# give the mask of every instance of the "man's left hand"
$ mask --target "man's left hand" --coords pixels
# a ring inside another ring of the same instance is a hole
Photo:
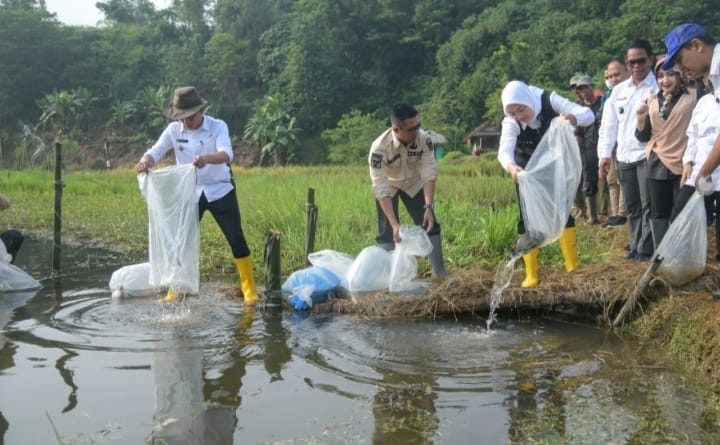
[[[432,211],[432,209],[427,208],[424,213],[423,220],[423,226],[428,233],[434,228],[435,222],[434,215]]]
[[[203,168],[207,163],[203,155],[198,155],[193,158],[193,162],[192,163],[195,167],[199,168]]]
[[[561,114],[561,118],[562,117],[568,121],[572,126],[577,126],[577,121],[576,116],[570,113],[564,112],[562,113]]]

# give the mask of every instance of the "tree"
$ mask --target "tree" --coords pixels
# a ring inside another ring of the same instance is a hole
[[[296,120],[287,110],[286,106],[281,99],[271,96],[266,96],[258,105],[254,114],[247,124],[244,131],[244,139],[249,142],[259,147],[261,152],[260,165],[264,165],[268,156],[272,156],[276,165],[284,165],[294,157],[294,151],[298,146],[297,134],[301,130],[295,126]]]
[[[356,109],[343,115],[335,128],[322,131],[322,138],[328,142],[329,148],[329,153],[328,157],[331,162],[338,164],[366,164],[371,143],[387,128],[386,119],[379,119],[371,114],[364,114]]]
[[[109,25],[124,24],[149,25],[152,21],[155,14],[155,8],[153,3],[149,0],[109,0],[104,2],[101,1],[96,3],[96,7],[102,12],[105,18],[104,22]]]

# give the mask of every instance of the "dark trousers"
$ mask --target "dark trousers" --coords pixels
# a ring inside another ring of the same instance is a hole
[[[519,188],[517,182],[515,185],[518,204],[519,212],[519,220],[517,226],[517,232],[521,235],[526,233],[525,218],[522,209],[522,204],[521,204]],[[575,221],[573,216],[569,214],[568,220],[565,226],[566,228],[575,227]]]
[[[597,167],[599,163],[596,150],[581,149],[582,173],[582,179],[581,183],[582,191],[586,197],[593,197],[598,191],[598,185],[599,179]]]
[[[414,224],[420,226],[422,225],[425,210],[424,207],[424,195],[421,190],[413,198],[401,190],[398,191],[392,199],[392,209],[399,222],[400,220],[398,212],[399,202],[401,199]],[[392,229],[380,205],[378,200],[376,200],[376,206],[378,225],[378,234],[375,239],[378,244],[390,244],[394,243]],[[439,235],[442,228],[435,217],[435,224],[432,230],[428,234],[428,236]]]
[[[674,204],[677,200],[680,193],[680,175],[676,175],[665,166],[654,151],[649,154],[647,161],[648,187],[650,199],[650,222],[654,247],[656,250],[668,229],[671,222]]]
[[[618,177],[624,196],[630,235],[629,243],[631,251],[642,255],[651,256],[654,251],[650,225],[650,198],[649,194],[646,162],[644,159],[633,163],[625,163],[618,161]]]
[[[206,210],[210,212],[216,221],[231,248],[232,252],[234,258],[242,258],[250,256],[250,251],[242,230],[240,214],[235,189],[234,189],[221,198],[212,202],[208,202],[203,192],[199,202],[199,218],[201,220]]]
[[[7,252],[11,255],[13,264],[14,263],[16,255],[22,245],[24,240],[24,236],[20,232],[16,230],[10,230],[0,233],[0,239],[6,247]]]

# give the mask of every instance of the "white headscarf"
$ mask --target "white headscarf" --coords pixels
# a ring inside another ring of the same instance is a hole
[[[514,104],[523,105],[528,107],[533,110],[535,119],[541,111],[541,98],[543,90],[534,86],[530,86],[523,82],[519,81],[510,81],[504,88],[501,95],[501,99],[503,107],[503,112],[506,117],[511,117],[506,112],[507,105]]]

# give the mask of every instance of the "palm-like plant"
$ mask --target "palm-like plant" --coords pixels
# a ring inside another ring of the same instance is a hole
[[[162,110],[165,101],[169,95],[170,89],[166,86],[162,86],[158,88],[146,87],[137,94],[134,101],[135,110],[138,116],[140,128],[145,134],[154,136],[159,131],[160,131],[167,121]]]
[[[296,120],[288,111],[282,100],[274,96],[266,96],[258,105],[254,114],[247,124],[243,135],[245,140],[260,147],[261,152],[260,165],[264,165],[268,156],[272,156],[276,165],[283,165],[290,161],[294,155],[294,150],[299,146],[297,136],[301,130],[295,126]]]

